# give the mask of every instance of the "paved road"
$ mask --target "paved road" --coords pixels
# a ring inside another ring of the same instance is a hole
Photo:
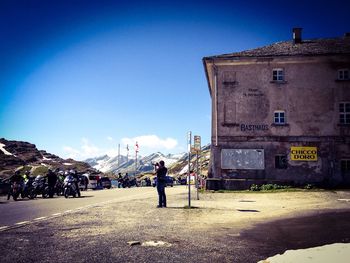
[[[81,198],[73,198],[71,197],[67,199],[63,197],[46,198],[46,199],[39,197],[33,200],[19,198],[17,202],[12,200],[12,197],[8,202],[6,196],[0,196],[0,229],[10,226],[25,224],[32,221],[61,215],[61,214],[83,209],[88,209],[92,207],[97,206],[110,202],[121,202],[156,196],[156,190],[152,187],[143,187],[141,188],[116,189],[102,190],[95,190],[81,191],[82,195]]]
[[[168,208],[156,209],[157,196],[155,188],[116,189],[96,192],[90,191],[81,200],[59,198],[51,200],[41,200],[1,203],[0,222],[4,221],[2,214],[10,208],[26,211],[28,203],[36,215],[26,214],[25,220],[31,218],[31,223],[0,230],[0,245],[1,249],[0,262],[4,263],[21,262],[88,262],[153,262],[237,262],[252,263],[283,252],[287,250],[312,247],[334,243],[350,243],[350,191],[342,191],[271,193],[202,193],[199,201],[193,200],[192,205],[197,209],[187,209],[187,194],[186,187],[167,188]],[[34,221],[35,217],[45,216],[66,209],[73,211],[60,215]],[[340,262],[336,256],[327,262]],[[137,241],[134,246],[129,245],[129,241]],[[96,207],[90,209],[91,204]],[[81,207],[85,209],[76,210]]]

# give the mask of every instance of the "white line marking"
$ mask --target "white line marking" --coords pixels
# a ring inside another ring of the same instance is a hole
[[[29,221],[21,221],[23,222],[19,222],[14,225],[21,225],[26,224],[31,222]]]
[[[350,200],[350,199],[338,199],[338,201],[344,201],[349,202]]]
[[[8,228],[10,227],[8,226],[1,226],[0,228],[0,232],[2,230],[4,230]]]
[[[46,219],[48,217],[37,217],[39,218],[35,218],[34,221],[43,220],[41,219]]]
[[[52,216],[58,216],[63,214],[61,213],[54,213],[56,214],[52,214]]]

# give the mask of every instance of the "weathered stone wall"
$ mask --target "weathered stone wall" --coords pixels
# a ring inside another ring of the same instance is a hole
[[[252,183],[277,182],[290,182],[296,184],[316,183],[315,184],[334,186],[340,183],[349,183],[350,179],[343,177],[340,172],[340,158],[350,158],[350,126],[339,125],[339,102],[350,101],[350,81],[337,81],[337,69],[350,67],[350,56],[321,56],[319,57],[288,57],[263,59],[247,58],[236,61],[216,61],[215,66],[217,70],[217,91],[215,91],[215,70],[209,68],[212,103],[212,162],[211,175],[214,180],[215,188],[246,188]],[[265,170],[227,170],[221,169],[221,149],[263,149],[265,153]],[[291,146],[308,146],[317,147],[318,161],[292,161],[290,157]],[[288,169],[275,169],[275,157],[278,153],[288,155]],[[286,77],[283,82],[272,82],[272,72],[273,68],[283,68]],[[274,125],[274,111],[285,111],[286,125]]]

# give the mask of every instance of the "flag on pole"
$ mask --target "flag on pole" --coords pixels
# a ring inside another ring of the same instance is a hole
[[[139,151],[139,147],[138,142],[136,142],[135,147],[135,152],[138,152]]]

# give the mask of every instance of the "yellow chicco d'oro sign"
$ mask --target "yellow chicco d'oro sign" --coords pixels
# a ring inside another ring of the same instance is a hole
[[[291,147],[291,160],[296,161],[317,161],[317,147],[305,147],[301,146],[299,147]]]

